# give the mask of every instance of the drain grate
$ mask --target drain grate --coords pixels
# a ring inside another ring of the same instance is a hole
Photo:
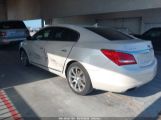
[[[9,99],[4,90],[0,90],[0,120],[3,119],[18,120],[22,120],[22,118],[20,114],[16,109],[12,103]]]

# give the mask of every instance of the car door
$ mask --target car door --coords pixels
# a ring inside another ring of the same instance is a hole
[[[79,33],[73,30],[67,28],[59,27],[53,27],[53,40],[48,41],[47,46],[46,44],[46,49],[48,60],[48,67],[49,67],[59,72],[62,72],[65,62],[72,49],[72,48],[76,43],[79,38]]]
[[[40,31],[36,34],[34,35],[32,39],[33,39],[31,46],[32,51],[31,54],[31,61],[35,64],[39,65],[43,67],[47,67],[47,59],[45,47],[47,43],[48,39],[50,39],[51,34],[52,32],[50,28],[46,28]]]

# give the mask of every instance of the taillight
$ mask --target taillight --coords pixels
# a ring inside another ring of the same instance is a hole
[[[0,32],[0,36],[2,37],[6,36],[6,32]]]
[[[136,60],[133,55],[121,52],[119,52],[112,50],[102,49],[104,50],[101,50],[103,54],[113,62],[119,66],[128,65],[133,64],[137,64]]]

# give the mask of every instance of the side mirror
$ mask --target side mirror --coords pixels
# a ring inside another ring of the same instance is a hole
[[[27,40],[32,40],[32,37],[31,36],[27,36]]]

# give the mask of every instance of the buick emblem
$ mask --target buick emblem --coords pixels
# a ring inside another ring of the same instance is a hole
[[[151,48],[150,44],[149,46],[148,44],[148,48]]]

